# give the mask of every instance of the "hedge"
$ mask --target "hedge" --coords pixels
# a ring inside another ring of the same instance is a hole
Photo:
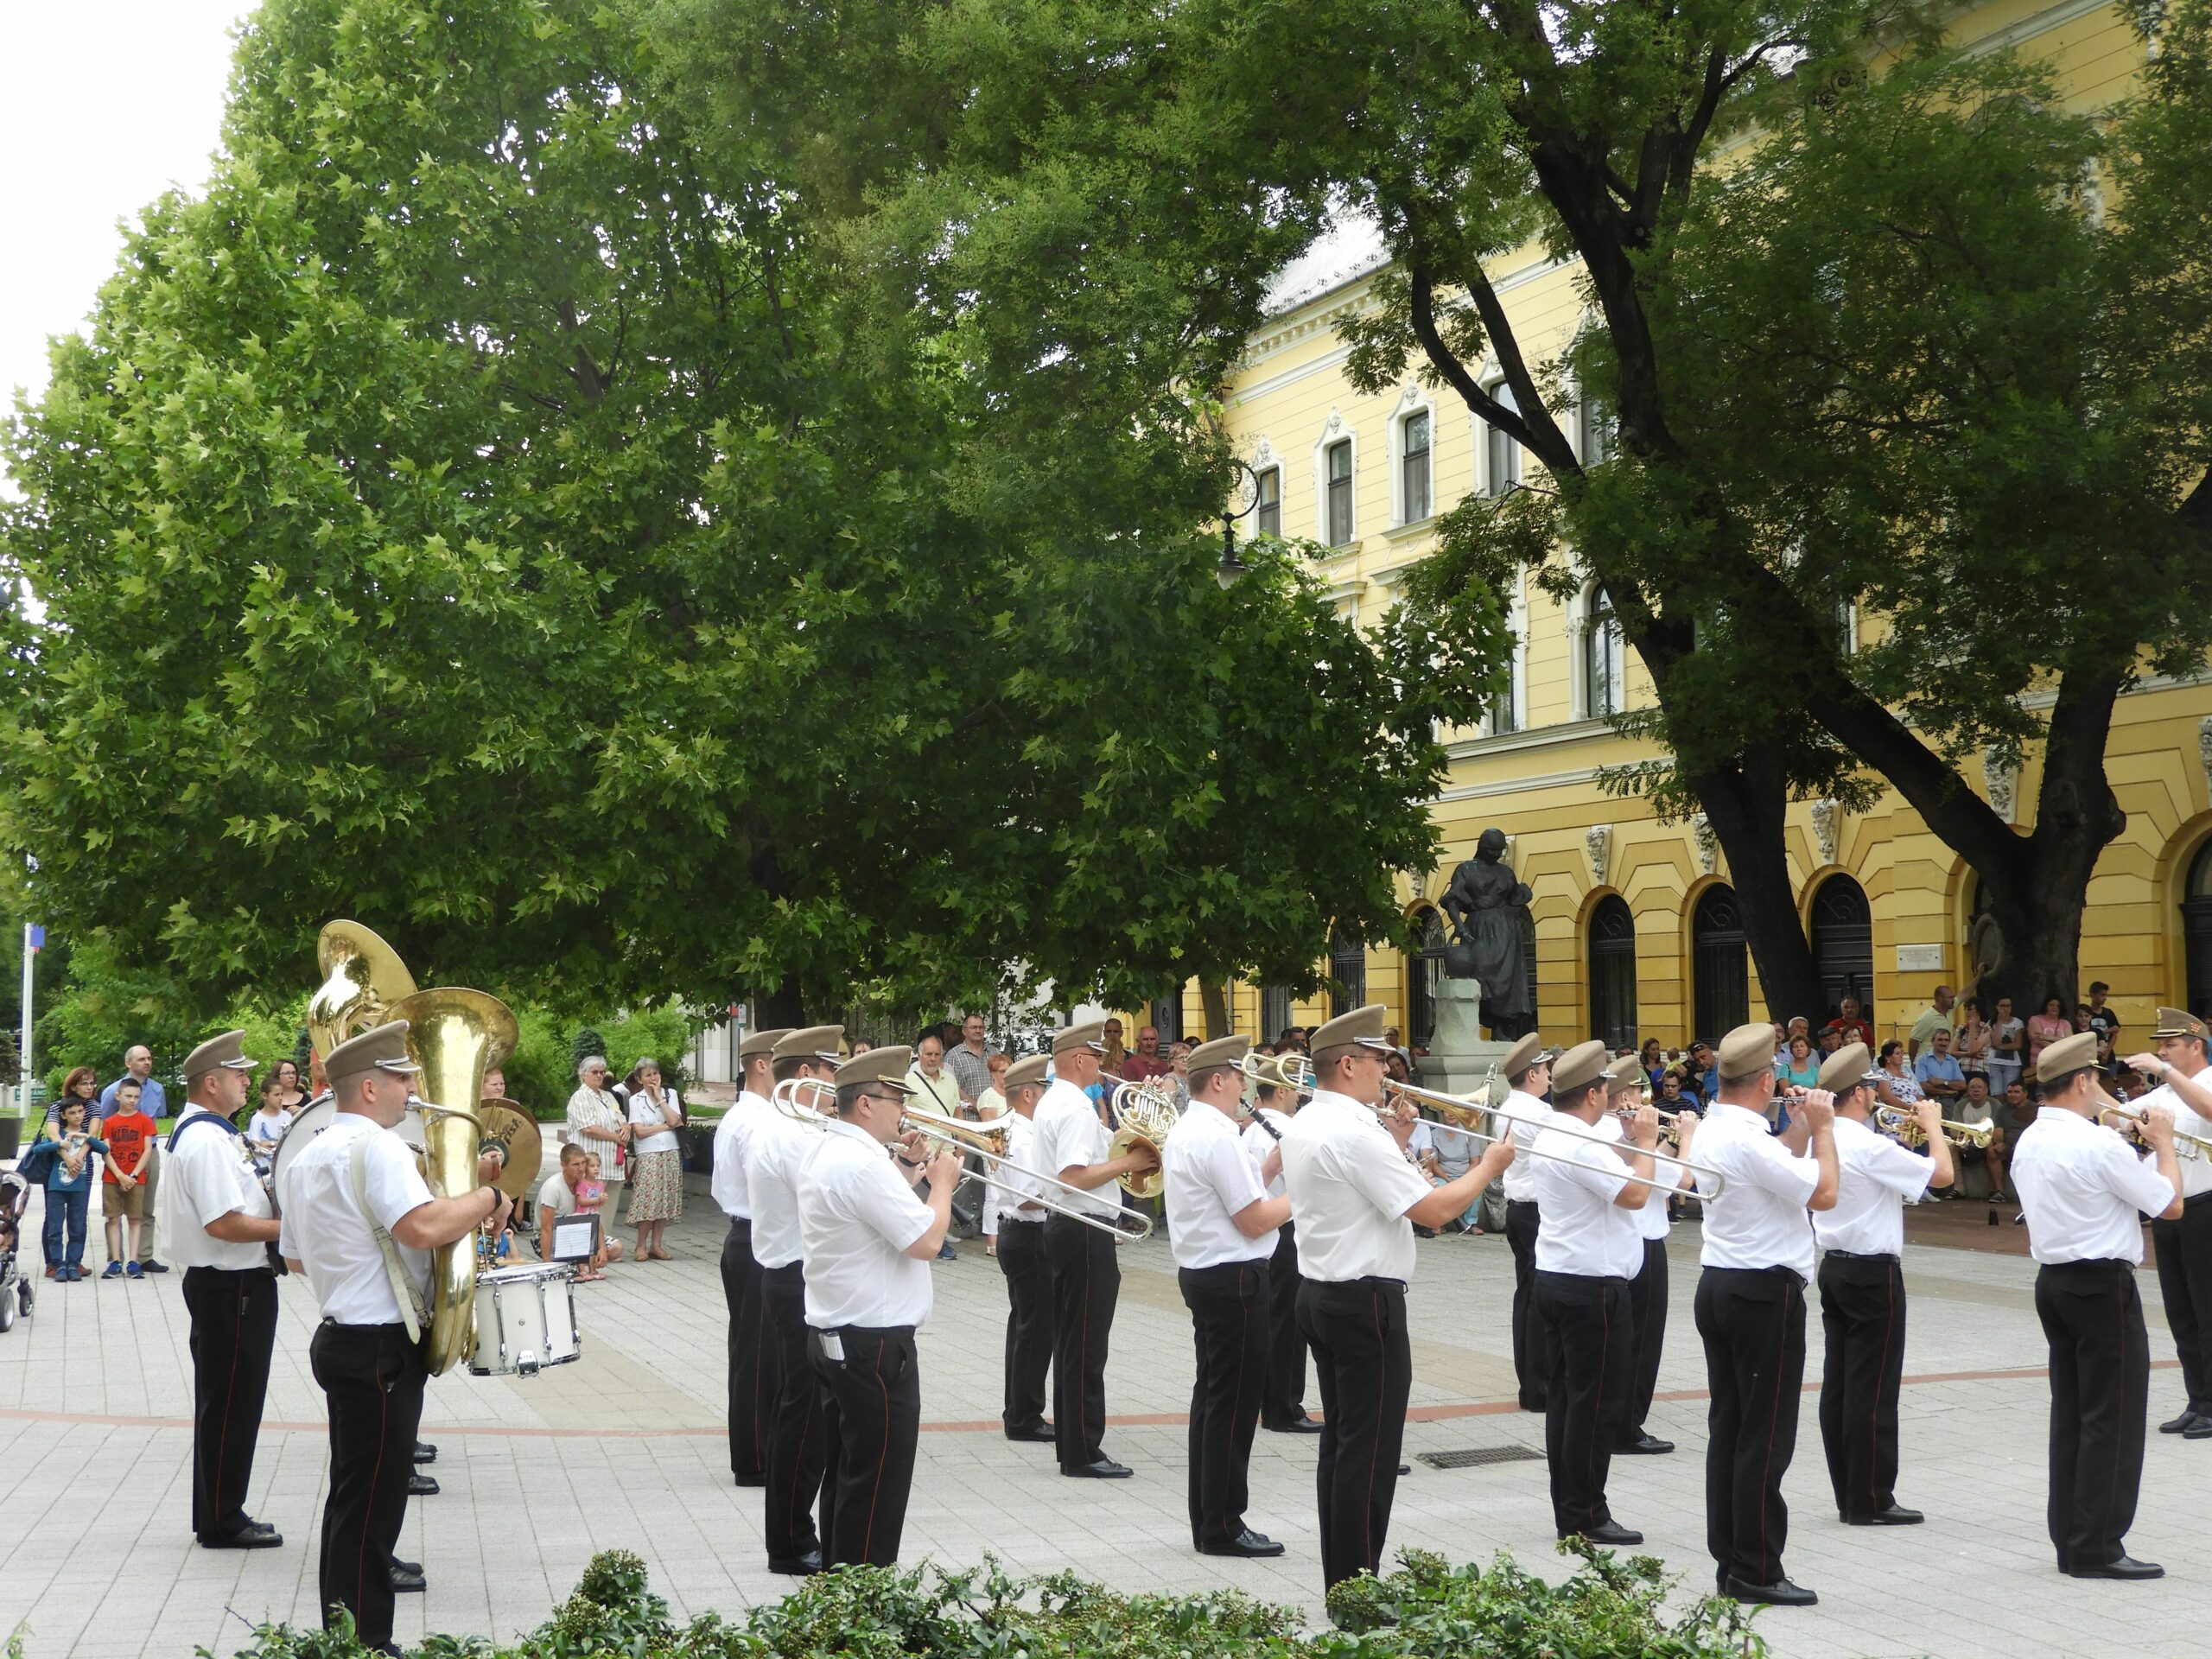
[[[432,1659],[1760,1659],[1767,1649],[1737,1603],[1708,1598],[1669,1623],[1660,1605],[1673,1583],[1655,1558],[1629,1558],[1569,1543],[1585,1563],[1565,1582],[1552,1586],[1502,1555],[1488,1569],[1408,1551],[1396,1572],[1337,1586],[1329,1601],[1335,1628],[1306,1632],[1300,1614],[1229,1589],[1192,1596],[1121,1595],[1067,1573],[1024,1579],[1009,1578],[995,1561],[958,1573],[932,1567],[845,1569],[813,1578],[782,1601],[754,1606],[737,1623],[709,1612],[679,1626],[649,1586],[644,1561],[626,1551],[595,1555],[574,1592],[545,1624],[505,1645],[476,1637],[432,1636],[415,1652]],[[238,1659],[364,1659],[367,1652],[351,1634],[262,1625]]]

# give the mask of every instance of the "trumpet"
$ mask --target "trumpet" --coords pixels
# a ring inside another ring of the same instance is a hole
[[[1529,1123],[1530,1120],[1497,1109],[1488,1103],[1492,1086],[1486,1084],[1475,1096],[1460,1097],[1386,1079],[1384,1105],[1376,1109],[1386,1117],[1400,1101],[1433,1111],[1457,1131],[1478,1142],[1495,1144],[1507,1140],[1510,1132],[1477,1127],[1477,1120],[1487,1119],[1491,1125]],[[1698,1179],[1700,1196],[1707,1199],[1719,1198],[1726,1189],[1726,1175],[1713,1167],[1655,1151],[1648,1154],[1656,1164],[1669,1165],[1677,1171],[1688,1171]],[[1567,1128],[1573,1120],[1556,1114],[1547,1126],[1587,1139],[1599,1138],[1583,1130]],[[1679,1184],[1679,1173],[1671,1181],[1629,1176],[1657,1191],[1672,1192]],[[1605,1142],[1631,1156],[1641,1151],[1623,1142]],[[1520,1148],[1523,1154],[1540,1158],[1554,1157],[1532,1147]]]
[[[976,1124],[910,1106],[902,1115],[900,1129],[918,1134],[935,1145],[972,1153],[985,1163],[987,1177],[999,1179],[1001,1169],[1011,1161],[1007,1155],[1008,1129],[995,1121],[991,1124]],[[1027,1192],[1023,1196],[1050,1211],[1107,1233],[1122,1241],[1138,1242],[1150,1236],[1153,1222],[1142,1214],[1117,1208],[1111,1217],[1093,1213],[1073,1200],[1096,1198],[1096,1195],[1047,1173],[1015,1165],[1021,1179],[1046,1190]],[[978,1179],[973,1172],[966,1172],[963,1179]]]
[[[1885,1106],[1877,1109],[1875,1124],[1909,1147],[1924,1144],[1925,1135],[1916,1114],[1905,1108]],[[1986,1149],[1999,1129],[1993,1120],[1978,1124],[1939,1118],[1939,1128],[1943,1138],[1955,1147]]]
[[[2101,1108],[2097,1115],[2099,1121],[2115,1120],[2114,1125],[2133,1145],[2147,1146],[2141,1135],[2142,1116],[2141,1111],[2115,1102]],[[2188,1133],[2177,1127],[2171,1129],[2177,1158],[2198,1161],[2212,1153],[2212,1141]]]

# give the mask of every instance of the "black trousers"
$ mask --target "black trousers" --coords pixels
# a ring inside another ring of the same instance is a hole
[[[1818,1277],[1826,1353],[1818,1417],[1838,1510],[1849,1520],[1863,1519],[1893,1506],[1898,1465],[1898,1414],[1906,1321],[1906,1300],[1901,1266],[1896,1257],[1844,1256],[1831,1252],[1821,1259]]]
[[[1611,1522],[1605,1491],[1612,1452],[1624,1427],[1633,1374],[1634,1328],[1629,1280],[1540,1271],[1535,1275],[1532,1298],[1549,1366],[1546,1384],[1546,1447],[1555,1527],[1562,1538]]]
[[[1105,1420],[1104,1372],[1121,1276],[1114,1240],[1103,1230],[1055,1215],[1043,1223],[1052,1274],[1055,1319],[1052,1358],[1052,1380],[1058,1464],[1063,1471],[1085,1466],[1102,1459]]]
[[[427,1376],[423,1351],[400,1325],[346,1325],[324,1321],[309,1345],[312,1372],[327,1398],[331,1468],[321,1536],[319,1587],[327,1630],[335,1607],[351,1613],[364,1646],[391,1648],[393,1598],[390,1580],[394,1551],[403,1523]]]
[[[193,1530],[200,1541],[208,1542],[237,1533],[251,1521],[245,1508],[270,1372],[277,1314],[277,1300],[273,1274],[267,1267],[237,1271],[194,1266],[182,1274],[182,1293],[189,1319],[189,1346],[194,1363]]]
[[[760,1356],[766,1336],[760,1282],[760,1270],[752,1250],[752,1224],[748,1219],[733,1218],[721,1250],[721,1274],[728,1313],[728,1404],[731,1471],[739,1485],[760,1485],[766,1480],[762,1451],[773,1401],[762,1389]]]
[[[1550,1366],[1534,1315],[1532,1292],[1536,1242],[1541,1221],[1539,1207],[1535,1202],[1515,1200],[1507,1205],[1506,1236],[1514,1260],[1515,1287],[1511,1307],[1511,1340],[1519,1404],[1523,1410],[1541,1412],[1545,1409],[1544,1389]]]
[[[1696,1324],[1705,1349],[1711,1394],[1706,1478],[1708,1547],[1720,1573],[1755,1585],[1781,1579],[1789,1515],[1780,1486],[1794,1454],[1805,1352],[1804,1283],[1789,1268],[1739,1269],[1707,1268],[1700,1276],[1694,1303]]]
[[[1008,1312],[1004,1347],[1002,1423],[1009,1439],[1033,1433],[1044,1424],[1046,1377],[1052,1361],[1056,1320],[1051,1265],[1047,1258],[1044,1222],[1001,1219],[998,1236],[998,1260],[1006,1282]]]
[[[915,1461],[919,1418],[918,1374],[912,1326],[870,1329],[849,1326],[836,1332],[844,1353],[842,1361],[828,1357],[817,1332],[809,1343],[810,1365],[822,1389],[830,1465],[823,1488],[822,1530],[825,1566],[895,1564],[898,1559]]]
[[[2212,1192],[2185,1199],[2183,1216],[2175,1220],[2155,1219],[2152,1224],[2161,1299],[2187,1389],[2190,1410],[2212,1416]]]
[[[2135,1511],[2144,1458],[2148,1396],[2148,1340],[2133,1263],[2108,1260],[2044,1265],[2037,1273],[2035,1305],[2048,1342],[2050,1394],[2049,1530],[2061,1568],[2101,1565],[2119,1558]]]
[[[1281,1428],[1306,1415],[1306,1344],[1298,1327],[1297,1304],[1300,1279],[1294,1224],[1287,1223],[1280,1230],[1275,1251],[1268,1264],[1268,1360],[1262,1398],[1262,1422],[1272,1428]]]
[[[1189,1427],[1188,1508],[1194,1548],[1202,1548],[1234,1540],[1246,1529],[1249,1462],[1257,1426],[1269,1351],[1268,1259],[1178,1270],[1179,1291],[1192,1316],[1196,1366]]]
[[[1319,1523],[1325,1585],[1331,1586],[1363,1572],[1378,1573],[1384,1550],[1402,1450],[1412,1373],[1403,1284],[1393,1280],[1367,1279],[1344,1282],[1304,1281],[1299,1295],[1299,1325],[1312,1351],[1324,1409],[1317,1469]]]
[[[1630,1284],[1630,1306],[1634,1333],[1630,1383],[1625,1424],[1617,1445],[1629,1444],[1648,1432],[1647,1421],[1654,1396],[1663,1349],[1669,1301],[1669,1263],[1664,1239],[1645,1239],[1643,1267]],[[1666,1195],[1654,1192],[1649,1202],[1664,1205]]]
[[[761,1290],[766,1338],[762,1355],[763,1383],[773,1380],[772,1408],[763,1455],[765,1467],[764,1542],[771,1560],[793,1559],[822,1547],[813,1511],[823,1497],[828,1451],[820,1388],[810,1357],[810,1338],[805,1319],[803,1264],[761,1270]]]

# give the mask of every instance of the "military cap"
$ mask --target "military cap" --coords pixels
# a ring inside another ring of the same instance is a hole
[[[188,1084],[210,1071],[219,1069],[251,1070],[256,1062],[242,1055],[243,1029],[229,1031],[200,1044],[191,1052],[185,1062],[183,1074]]]
[[[1742,1025],[1729,1032],[1722,1039],[1718,1049],[1718,1071],[1722,1082],[1734,1082],[1751,1077],[1772,1066],[1777,1047],[1771,1022],[1759,1021]]]
[[[1013,1090],[1022,1087],[1045,1084],[1051,1062],[1048,1056],[1040,1053],[1011,1063],[1005,1075],[1001,1091],[1010,1096]]]
[[[1603,1080],[1611,1057],[1605,1043],[1593,1039],[1567,1050],[1554,1065],[1551,1079],[1554,1099],[1558,1102],[1576,1095]]]
[[[1544,1052],[1544,1046],[1541,1036],[1533,1032],[1525,1034],[1514,1043],[1500,1064],[1501,1074],[1510,1082],[1539,1062]]]
[[[906,1096],[915,1092],[904,1080],[912,1063],[912,1049],[907,1046],[873,1048],[844,1062],[836,1070],[836,1084],[841,1090],[849,1085],[863,1084],[893,1089]]]
[[[403,1019],[374,1027],[339,1046],[324,1061],[325,1076],[334,1090],[341,1083],[374,1069],[400,1076],[410,1076],[422,1069],[409,1059],[405,1046],[410,1024]]]
[[[1840,1098],[1864,1083],[1872,1068],[1872,1058],[1867,1045],[1863,1042],[1854,1041],[1841,1047],[1825,1059],[1819,1071],[1816,1087]]]
[[[771,1056],[777,1044],[791,1033],[791,1028],[765,1028],[750,1033],[741,1041],[738,1052],[740,1059]]]
[[[1383,1035],[1387,1011],[1386,1005],[1372,1002],[1331,1020],[1314,1030],[1308,1043],[1309,1053],[1319,1054],[1328,1049],[1349,1046],[1363,1046],[1382,1053],[1391,1050]]]
[[[841,1024],[790,1030],[776,1041],[771,1052],[772,1058],[777,1061],[796,1058],[825,1060],[833,1065],[838,1062],[843,1027]]]
[[[1098,1020],[1070,1025],[1055,1033],[1052,1052],[1056,1056],[1079,1048],[1086,1048],[1103,1054],[1104,1022]]]
[[[2097,1059],[2098,1033],[2093,1030],[2072,1035],[2046,1046],[2038,1058],[2037,1067],[2038,1080],[2063,1077],[2094,1066]]]
[[[2158,1018],[2153,1034],[2155,1038],[2190,1038],[2201,1042],[2212,1041],[2212,1033],[2209,1033],[2206,1022],[2183,1010],[2162,1006],[2158,1011]]]
[[[1641,1093],[1649,1086],[1649,1075],[1636,1055],[1632,1054],[1618,1058],[1604,1073],[1608,1099],[1630,1092]]]
[[[1238,1033],[1202,1043],[1191,1052],[1188,1068],[1192,1074],[1212,1069],[1237,1066],[1250,1049],[1252,1041],[1247,1037]]]

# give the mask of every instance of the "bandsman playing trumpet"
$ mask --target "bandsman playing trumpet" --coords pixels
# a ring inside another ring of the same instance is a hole
[[[2152,1221],[2152,1231],[2163,1307],[2174,1343],[2188,1395],[2181,1414],[2159,1425],[2161,1431],[2196,1439],[2212,1438],[2212,1156],[2180,1157],[2177,1158],[2183,1207],[2180,1217]],[[2212,1139],[2212,1055],[2209,1055],[2207,1023],[2182,1009],[2160,1007],[2154,1033],[2158,1052],[2137,1055],[2126,1062],[2130,1068],[2160,1083],[2133,1107],[2158,1106],[2171,1111],[2178,1135]]]
[[[1181,1295],[1193,1319],[1196,1372],[1190,1415],[1188,1503],[1193,1547],[1205,1554],[1256,1557],[1281,1555],[1283,1545],[1247,1527],[1248,1470],[1268,1363],[1268,1272],[1279,1227],[1290,1214],[1287,1198],[1267,1196],[1266,1183],[1281,1173],[1280,1147],[1256,1169],[1239,1141],[1236,1123],[1245,1078],[1239,1064],[1250,1046],[1249,1038],[1233,1036],[1205,1042],[1192,1052],[1189,1076],[1191,1103],[1161,1147],[1166,1213]]]
[[[1555,1524],[1561,1539],[1580,1535],[1605,1547],[1639,1545],[1643,1535],[1614,1522],[1605,1491],[1611,1457],[1625,1426],[1633,1375],[1630,1283],[1642,1267],[1643,1249],[1634,1216],[1649,1204],[1666,1205],[1654,1173],[1658,1116],[1649,1106],[1639,1106],[1627,1121],[1625,1149],[1609,1144],[1599,1127],[1607,1110],[1609,1050],[1593,1039],[1567,1050],[1552,1066],[1553,1120],[1528,1148],[1543,1226],[1537,1238],[1533,1299],[1549,1369],[1546,1382],[1546,1447]],[[1618,1120],[1607,1120],[1605,1128],[1618,1135]]]
[[[1419,1116],[1408,1101],[1391,1112],[1388,1128],[1378,1115],[1385,1076],[1384,1007],[1375,1003],[1332,1020],[1316,1030],[1311,1041],[1316,1090],[1283,1133],[1284,1176],[1300,1237],[1300,1325],[1312,1350],[1325,1411],[1316,1473],[1324,1584],[1378,1570],[1384,1555],[1412,1376],[1404,1294],[1416,1257],[1413,1225],[1439,1226],[1463,1212],[1502,1172],[1513,1154],[1510,1140],[1500,1139],[1462,1177],[1434,1187],[1404,1155]]]
[[[1046,1084],[1047,1058],[1040,1053],[1014,1063],[1006,1071],[1001,1090],[1009,1111],[991,1124],[1006,1134],[1006,1156],[993,1168],[989,1194],[998,1207],[998,1261],[1006,1283],[1009,1307],[1005,1343],[1002,1423],[1006,1438],[1013,1441],[1053,1442],[1053,1426],[1045,1420],[1046,1383],[1052,1357],[1055,1314],[1051,1268],[1046,1252],[1045,1227],[1049,1213],[1033,1177],[1036,1134],[1033,1118]]]
[[[1859,1527],[1918,1524],[1923,1514],[1897,1505],[1898,1416],[1906,1319],[1906,1294],[1901,1263],[1904,1205],[1951,1184],[1955,1161],[1934,1098],[1923,1098],[1913,1106],[1924,1151],[1916,1152],[1876,1131],[1869,1122],[1875,1100],[1872,1057],[1866,1044],[1853,1042],[1828,1057],[1821,1067],[1816,1087],[1834,1096],[1837,1195],[1834,1207],[1813,1213],[1813,1228],[1823,1253],[1817,1274],[1826,1351],[1818,1418],[1840,1520]]]
[[[728,1312],[728,1404],[731,1472],[737,1486],[760,1486],[766,1480],[761,1451],[774,1401],[761,1387],[760,1352],[766,1340],[759,1266],[752,1249],[753,1222],[746,1160],[753,1134],[774,1110],[769,1097],[772,1086],[772,1050],[790,1028],[772,1028],[752,1032],[739,1045],[743,1084],[736,1100],[716,1127],[713,1142],[711,1197],[731,1223],[721,1249],[720,1268]]]
[[[1631,1378],[1624,1423],[1613,1448],[1618,1455],[1665,1455],[1675,1450],[1674,1444],[1650,1433],[1648,1424],[1663,1351],[1669,1300],[1669,1279],[1666,1243],[1671,1230],[1670,1200],[1673,1192],[1694,1186],[1694,1175],[1686,1163],[1677,1171],[1675,1186],[1654,1192],[1649,1200],[1631,1212],[1640,1240],[1641,1261],[1629,1290],[1634,1335],[1630,1361]],[[1643,1104],[1649,1080],[1637,1055],[1622,1056],[1606,1072],[1608,1103],[1613,1119],[1624,1123]],[[1690,1160],[1697,1115],[1685,1109],[1668,1117],[1654,1109],[1662,1139],[1671,1134],[1677,1155]]]
[[[1278,1230],[1276,1246],[1268,1268],[1268,1358],[1262,1396],[1261,1427],[1276,1433],[1319,1433],[1322,1426],[1308,1414],[1304,1402],[1308,1350],[1297,1325],[1296,1305],[1300,1280],[1294,1220],[1287,1220]],[[1255,1084],[1250,1120],[1242,1136],[1247,1154],[1256,1166],[1265,1166],[1279,1147],[1282,1134],[1301,1103],[1302,1090],[1286,1077],[1277,1058],[1247,1060],[1246,1070]],[[1286,1191],[1277,1160],[1274,1176],[1263,1183],[1269,1197],[1283,1197]]]
[[[2135,1271],[2143,1256],[2141,1216],[2173,1220],[2184,1214],[2171,1112],[2152,1106],[2138,1121],[2149,1154],[2139,1159],[2117,1133],[2095,1121],[2112,1103],[2100,1085],[2095,1069],[2098,1034],[2091,1030],[2046,1045],[2036,1061],[2042,1109],[2019,1138],[2012,1168],[2037,1262],[2036,1306],[2047,1338],[2051,1406],[2048,1523],[2060,1571],[2074,1577],[2139,1580],[2162,1577],[2163,1567],[2129,1557],[2124,1547],[2139,1491],[2147,1411],[2149,1351]]]

